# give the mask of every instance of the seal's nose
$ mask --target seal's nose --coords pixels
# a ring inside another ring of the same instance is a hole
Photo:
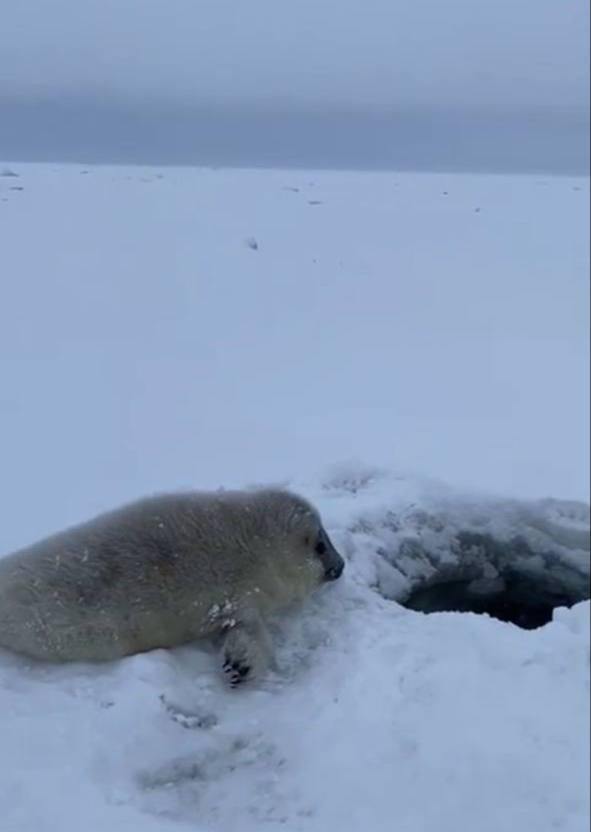
[[[321,528],[315,547],[315,551],[321,562],[324,568],[324,580],[331,581],[338,579],[342,573],[345,565],[344,561],[333,545],[325,531]]]
[[[341,559],[341,562],[337,565],[331,566],[325,573],[325,579],[328,581],[332,581],[338,579],[341,575],[343,571],[344,567],[344,563]]]

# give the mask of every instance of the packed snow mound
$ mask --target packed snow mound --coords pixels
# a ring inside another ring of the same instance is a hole
[[[560,502],[526,503],[460,497],[443,487],[353,465],[342,466],[313,483],[288,483],[319,506],[331,537],[349,562],[343,578],[273,625],[278,666],[263,682],[240,690],[228,691],[221,677],[217,655],[206,645],[148,653],[105,665],[45,666],[0,653],[0,802],[3,832],[73,832],[82,829],[115,832],[220,832],[262,830],[409,832],[458,832],[513,832],[518,829],[582,831],[588,829],[589,731],[589,601],[555,610],[552,622],[531,632],[485,616],[451,613],[424,615],[396,603],[441,568],[477,577],[490,567],[502,572],[508,553],[484,557],[486,546],[456,547],[459,534],[484,534],[500,544],[521,536],[523,569],[551,570],[567,585],[580,587],[589,570],[587,545],[588,515],[585,506]]]
[[[403,602],[416,590],[463,581],[478,595],[501,590],[508,582],[534,585],[536,594],[545,596],[550,607],[589,598],[589,561],[590,539],[589,507],[581,502],[554,500],[525,501],[457,495],[438,483],[415,484],[411,494],[408,482],[376,470],[342,467],[326,480],[324,487],[339,502],[354,494],[347,527],[349,550],[371,555],[365,560],[375,571],[372,582],[386,598]]]

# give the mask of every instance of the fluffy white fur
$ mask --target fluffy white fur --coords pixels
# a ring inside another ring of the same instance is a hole
[[[329,541],[316,510],[300,497],[280,489],[249,492],[186,493],[151,497],[101,516],[0,559],[0,646],[40,659],[56,661],[102,661],[157,648],[170,647],[208,636],[222,634],[224,667],[233,685],[264,670],[270,660],[271,648],[264,624],[265,616],[306,597],[319,583],[339,576],[344,563]]]

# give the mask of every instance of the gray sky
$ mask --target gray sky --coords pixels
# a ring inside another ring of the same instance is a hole
[[[241,113],[267,118],[277,112],[320,118],[332,113],[358,120],[367,117],[408,121],[430,119],[515,124],[530,120],[584,131],[587,114],[589,12],[587,0],[419,0],[291,0],[199,0],[19,0],[2,8],[0,31],[0,95],[6,120],[13,123],[10,130],[0,128],[0,154],[7,154],[17,142],[42,128],[42,116],[32,122],[30,110],[60,101],[74,107],[83,123],[89,100],[104,110],[104,146],[114,151],[112,128],[121,110],[179,119],[182,113],[198,118]],[[69,138],[90,151],[81,124]]]

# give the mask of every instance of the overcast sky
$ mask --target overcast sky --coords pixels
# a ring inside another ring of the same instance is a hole
[[[28,0],[3,3],[0,19],[0,89],[5,117],[24,133],[35,129],[20,112],[31,102],[82,102],[100,100],[102,108],[129,106],[148,112],[208,111],[319,114],[413,118],[437,116],[517,122],[531,117],[580,126],[586,120],[588,75],[588,1],[580,0],[290,0]]]

